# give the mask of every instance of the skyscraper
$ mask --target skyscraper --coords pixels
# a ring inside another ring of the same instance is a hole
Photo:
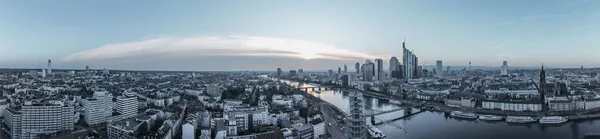
[[[508,68],[507,61],[503,61],[503,65],[501,67],[501,75],[508,75]]]
[[[51,61],[49,58],[47,66],[47,70],[48,74],[52,74]]]
[[[341,74],[341,67],[338,67],[338,71],[337,74]]]
[[[398,67],[399,63],[398,59],[395,57],[391,57],[390,62],[389,71],[390,73],[394,71],[398,71]]]
[[[411,79],[417,77],[415,76],[414,76],[418,60],[416,56],[416,55],[413,54],[413,52],[407,49],[406,50],[405,42],[402,43],[403,47],[403,63],[402,63],[404,67],[403,70],[404,74],[403,74],[405,79]]]
[[[347,66],[348,65],[344,64],[344,73],[347,73]]]
[[[373,81],[374,73],[374,63],[373,63],[369,60],[367,60],[363,66],[364,67],[363,72],[363,80],[366,81]]]
[[[282,72],[281,68],[277,68],[277,77],[281,77],[282,73]]]
[[[357,74],[360,74],[360,65],[358,61],[355,65],[355,69]]]
[[[443,67],[442,60],[437,60],[436,63],[436,72],[437,76],[440,76],[441,77],[443,72],[441,71],[443,71]]]
[[[381,75],[384,74],[383,71],[383,60],[381,59],[375,59],[375,72],[374,76],[376,77],[376,80],[382,80],[384,79],[381,79]]]

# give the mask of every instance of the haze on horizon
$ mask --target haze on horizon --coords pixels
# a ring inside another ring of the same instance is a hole
[[[353,1],[281,1],[269,0],[247,1],[118,1],[114,0],[98,1],[57,0],[53,1],[0,1],[0,68],[44,68],[48,59],[53,59],[53,68],[75,68],[82,69],[87,65],[95,69],[160,70],[274,70],[279,67],[283,69],[333,69],[347,64],[350,71],[356,62],[362,63],[369,59],[381,58],[387,63],[392,55],[402,59],[402,41],[406,36],[407,47],[419,57],[420,65],[434,65],[436,60],[444,60],[444,66],[467,66],[470,59],[474,66],[489,66],[498,67],[506,60],[510,66],[530,67],[543,64],[550,67],[600,67],[600,45],[600,1],[588,0],[549,0],[545,1],[525,0],[482,1],[476,0],[461,0],[449,1],[439,0],[421,1],[415,0]]]

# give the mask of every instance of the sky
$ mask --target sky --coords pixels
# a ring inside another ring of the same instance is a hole
[[[134,0],[123,1],[113,0],[97,1],[55,0],[51,1],[0,1],[0,68],[45,68],[48,59],[52,59],[52,67],[83,69],[87,64],[93,69],[159,70],[192,70],[196,71],[237,70],[274,70],[279,67],[285,70],[295,69],[316,70],[336,69],[347,63],[349,71],[357,61],[362,63],[369,59],[382,58],[387,63],[392,56],[402,58],[402,41],[406,39],[406,46],[418,56],[420,65],[434,65],[436,60],[442,60],[445,66],[467,66],[470,60],[474,66],[500,66],[503,61],[508,61],[509,66],[523,66],[528,67],[544,65],[551,67],[600,67],[600,1],[594,0],[418,0],[386,0],[370,1],[340,0],[298,1],[262,0],[244,1],[240,0],[206,1],[181,0],[165,1],[152,0],[148,1]]]

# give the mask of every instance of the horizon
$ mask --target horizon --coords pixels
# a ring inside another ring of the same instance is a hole
[[[47,59],[52,59],[52,67],[56,69],[82,69],[86,66],[96,69],[182,71],[272,71],[278,68],[287,69],[326,70],[349,65],[349,71],[354,70],[353,63],[380,58],[384,60],[384,67],[388,67],[390,57],[396,57],[402,62],[402,44],[405,37],[407,47],[419,57],[419,65],[430,65],[441,59],[445,66],[468,66],[469,61],[478,66],[500,67],[503,61],[508,61],[508,67],[536,67],[543,64],[548,67],[559,68],[600,67],[600,56],[594,53],[599,52],[600,34],[600,1],[577,0],[521,1],[476,1],[468,0],[446,1],[379,1],[375,2],[353,1],[274,1],[268,0],[235,2],[211,1],[171,2],[155,1],[143,3],[136,1],[119,2],[113,1],[103,1],[97,2],[61,0],[52,2],[40,1],[0,1],[0,19],[7,22],[0,22],[0,68],[45,68]]]

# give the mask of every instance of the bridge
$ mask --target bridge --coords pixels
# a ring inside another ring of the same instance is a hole
[[[318,91],[327,90],[331,90],[332,87],[324,86],[293,86],[296,88],[302,90],[306,92],[310,89],[313,91],[315,91],[316,88]]]
[[[376,123],[374,118],[373,120],[374,117],[370,117],[373,118],[371,119],[372,125],[376,125],[389,124],[394,122],[395,121],[407,118],[421,113],[427,111],[424,109],[422,109],[417,112],[413,113],[411,111],[413,110],[407,110],[403,116],[396,118],[388,120],[384,120],[378,119],[382,122],[377,123],[377,121]]]
[[[396,108],[398,109],[386,110],[366,110],[363,112],[363,116],[368,117],[372,117],[377,115],[381,115],[394,112],[403,110],[406,108]]]

